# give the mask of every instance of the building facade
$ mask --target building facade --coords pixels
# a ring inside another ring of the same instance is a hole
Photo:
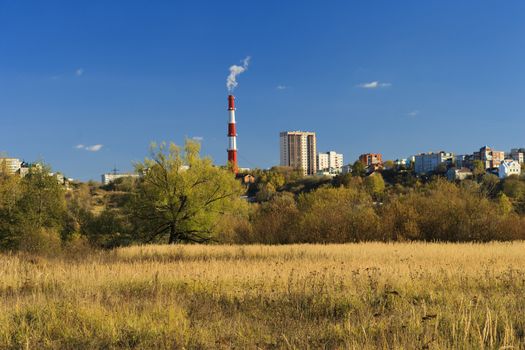
[[[472,177],[473,175],[472,171],[468,168],[450,168],[447,172],[447,176],[448,180],[453,181],[457,180],[461,181]]]
[[[359,156],[359,160],[363,165],[368,166],[380,164],[382,164],[383,160],[382,159],[382,154],[376,153],[367,153]]]
[[[340,170],[343,165],[343,155],[335,152],[336,151],[331,151],[323,153],[319,153],[317,158],[318,170],[321,171]]]
[[[487,146],[483,146],[479,151],[474,153],[474,160],[480,160],[484,165],[486,169],[491,169],[498,168],[501,162],[505,161],[505,152],[501,151],[497,151]]]
[[[518,176],[521,175],[521,166],[517,161],[511,160],[505,160],[500,163],[500,164],[498,168],[498,174],[500,179],[503,179],[509,176],[514,175]]]
[[[23,162],[19,159],[15,158],[0,158],[0,172],[4,171],[8,174],[14,174],[18,172],[22,166]]]
[[[424,174],[436,171],[441,164],[444,164],[448,167],[453,163],[454,159],[454,154],[447,152],[441,151],[436,153],[422,153],[415,156],[415,160],[414,169],[417,174]]]
[[[123,178],[138,178],[139,176],[138,174],[128,173],[117,174],[113,173],[106,173],[101,176],[101,180],[103,184],[103,185],[107,185],[113,182],[118,179]]]
[[[280,165],[302,170],[304,175],[315,175],[317,171],[317,159],[316,136],[315,132],[293,131],[280,132]]]

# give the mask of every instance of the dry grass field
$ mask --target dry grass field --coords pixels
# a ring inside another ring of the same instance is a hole
[[[0,348],[27,349],[139,348],[144,349],[184,348],[313,349],[372,349],[383,348],[422,349],[525,349],[525,243],[459,244],[394,244],[367,243],[341,245],[252,246],[150,246],[126,248],[91,254],[84,259],[31,257],[20,255],[0,255]]]

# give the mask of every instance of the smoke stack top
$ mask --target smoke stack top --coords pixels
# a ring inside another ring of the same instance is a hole
[[[235,108],[235,97],[233,95],[229,95],[228,98],[228,110],[234,110]]]
[[[230,72],[230,74],[228,75],[226,84],[228,91],[233,92],[233,91],[238,84],[236,78],[237,80],[237,76],[244,72],[248,69],[249,62],[251,58],[250,55],[243,60],[242,61],[242,66],[237,65],[233,65],[229,68]]]

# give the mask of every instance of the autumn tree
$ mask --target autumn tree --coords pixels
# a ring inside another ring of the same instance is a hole
[[[385,183],[381,174],[379,173],[374,173],[367,177],[366,176],[364,183],[365,187],[370,194],[376,198],[378,197],[384,192],[385,188]]]
[[[64,226],[66,215],[65,191],[55,176],[50,175],[48,166],[32,167],[29,174],[22,179],[17,175],[0,174],[0,247],[4,249],[52,253],[60,248],[61,234],[64,234]]]
[[[172,144],[167,147],[164,143],[159,146],[152,145],[150,158],[136,165],[136,170],[144,176],[138,183],[132,197],[130,208],[131,219],[134,223],[134,232],[140,240],[149,242],[154,241],[161,242],[165,240],[170,244],[182,242],[192,242],[199,243],[209,241],[214,238],[216,223],[222,215],[235,209],[235,202],[240,200],[242,188],[231,172],[214,166],[209,158],[200,158],[200,145],[196,142],[188,140],[183,148]]]
[[[480,160],[474,160],[472,164],[473,172],[474,177],[479,178],[480,178],[486,173],[486,169],[484,163]]]
[[[360,161],[358,160],[354,162],[352,166],[352,176],[357,176],[364,177],[366,174],[366,168],[364,164]]]

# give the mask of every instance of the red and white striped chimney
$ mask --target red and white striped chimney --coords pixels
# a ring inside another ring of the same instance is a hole
[[[228,95],[228,107],[229,115],[228,132],[229,146],[227,151],[228,153],[228,165],[231,166],[232,170],[235,174],[238,172],[237,151],[236,136],[237,136],[236,132],[235,109],[235,99],[233,95]]]

